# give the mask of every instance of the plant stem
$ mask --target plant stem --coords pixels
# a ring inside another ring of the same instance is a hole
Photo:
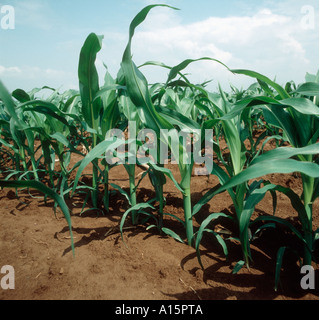
[[[311,267],[312,261],[313,239],[312,224],[312,204],[308,204],[310,205],[306,205],[305,210],[306,208],[307,216],[309,217],[307,226],[303,226],[304,230],[304,238],[306,243],[304,246],[304,258],[303,265],[310,265]]]
[[[192,246],[192,241],[194,233],[193,232],[193,227],[192,212],[191,195],[190,188],[184,190],[183,200],[184,206],[184,213],[186,228],[186,232],[188,244],[190,246]]]
[[[109,182],[108,184],[109,178],[109,165],[107,165],[105,166],[104,175],[104,206],[107,212],[109,213]]]
[[[25,150],[23,146],[19,148],[20,158],[21,159],[24,171],[25,172],[29,171],[28,170],[25,156]],[[29,174],[27,174],[27,178],[29,179]]]
[[[313,247],[312,216],[312,200],[314,189],[314,178],[304,175],[302,175],[303,185],[303,191],[304,189],[303,198],[305,207],[307,215],[307,225],[303,225],[304,234],[304,238],[306,242],[306,244],[304,248],[304,260],[303,264],[306,265],[311,265],[312,263],[312,251]]]
[[[162,230],[163,226],[163,222],[164,212],[163,213],[164,205],[163,188],[163,184],[160,183],[157,188],[158,188],[157,195],[159,203],[159,214],[158,212],[159,218],[159,230]]]
[[[304,258],[303,265],[312,265],[312,258],[313,242],[313,238],[312,231],[310,231],[308,230],[304,232],[304,238],[307,244],[307,245],[304,246]]]
[[[135,166],[134,164],[132,165],[128,165],[129,181],[130,193],[130,197],[131,205],[132,207],[136,205],[137,204],[136,197],[135,175]],[[132,213],[132,223],[133,225],[137,225],[138,220],[137,213],[138,212],[134,211]]]
[[[98,206],[98,159],[94,159],[92,162],[93,166],[93,170],[92,187],[93,189],[92,198],[93,205],[96,209]]]
[[[93,206],[96,208],[98,207],[98,174],[99,176],[98,167],[98,159],[94,159],[92,162],[93,167],[92,188],[93,188],[92,197]],[[92,149],[94,149],[97,145],[97,135],[95,134],[93,134],[93,140]]]

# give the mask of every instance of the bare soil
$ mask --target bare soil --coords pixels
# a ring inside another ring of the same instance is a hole
[[[20,191],[18,199],[14,190],[0,190],[0,266],[11,265],[15,270],[15,290],[0,290],[0,300],[237,300],[319,300],[319,281],[318,266],[314,265],[316,272],[316,290],[303,291],[300,286],[301,276],[296,257],[288,252],[285,258],[281,278],[281,286],[277,292],[274,291],[276,256],[278,249],[284,245],[289,245],[298,250],[303,250],[294,237],[284,228],[271,229],[264,231],[260,237],[251,244],[253,262],[250,269],[244,268],[237,274],[231,273],[235,265],[242,257],[240,245],[234,240],[228,241],[229,257],[227,261],[216,239],[207,234],[203,239],[201,249],[204,271],[200,267],[194,249],[171,238],[160,234],[155,228],[147,231],[145,225],[125,230],[123,243],[118,228],[119,222],[128,205],[125,199],[118,193],[112,194],[109,214],[99,215],[95,212],[90,212],[80,215],[83,199],[76,196],[68,204],[72,212],[72,219],[75,247],[75,256],[72,255],[68,227],[63,215],[59,211],[54,216],[52,200],[45,201],[41,194],[34,191]],[[204,206],[195,217],[195,228],[211,212],[222,212],[234,214],[230,199],[227,193],[223,193]],[[165,190],[166,203],[165,211],[183,218],[182,197],[171,181],[168,181]],[[194,205],[208,189],[218,184],[216,177],[194,176],[192,183],[192,200]],[[278,194],[278,205],[276,215],[292,222],[300,229],[297,214],[286,197]],[[291,187],[296,193],[301,193],[300,179],[294,175],[276,175],[268,177],[272,182]],[[128,188],[127,174],[123,167],[115,167],[110,172],[110,182]],[[138,193],[138,201],[147,201],[155,196],[149,180],[145,178],[141,184]],[[272,215],[272,198],[267,194],[263,201],[257,206],[255,215]],[[173,230],[185,239],[185,233],[179,222],[169,217],[165,221],[165,226]],[[225,221],[219,221],[214,228],[234,231],[236,236],[236,228]],[[318,201],[314,206],[314,231],[319,227]],[[172,168],[174,173],[178,178],[177,168]]]

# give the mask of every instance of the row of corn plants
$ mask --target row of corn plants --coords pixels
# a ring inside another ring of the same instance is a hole
[[[202,267],[200,244],[206,232],[212,234],[228,256],[228,240],[237,239],[242,249],[243,259],[237,262],[234,272],[238,272],[244,265],[249,268],[253,257],[249,246],[262,229],[280,224],[291,230],[304,247],[300,261],[301,265],[311,265],[314,260],[315,245],[319,237],[319,230],[313,231],[313,204],[319,195],[319,100],[319,81],[318,76],[308,74],[305,83],[298,86],[292,82],[288,82],[285,87],[256,72],[248,70],[232,70],[218,60],[207,57],[186,60],[175,66],[169,66],[161,62],[150,61],[138,67],[133,61],[132,46],[136,30],[154,7],[163,6],[176,9],[166,5],[152,5],[144,8],[132,21],[129,31],[129,40],[124,52],[122,62],[116,77],[112,77],[106,66],[103,87],[96,66],[96,58],[102,47],[103,37],[93,33],[88,36],[80,52],[78,73],[79,91],[69,90],[62,94],[51,88],[36,89],[28,93],[18,88],[11,95],[0,81],[0,117],[1,187],[24,188],[34,188],[43,191],[46,197],[52,197],[63,212],[72,231],[70,212],[64,201],[78,194],[85,194],[84,208],[90,201],[91,209],[108,215],[112,193],[110,187],[124,196],[129,205],[120,222],[121,234],[129,216],[133,225],[146,224],[148,229],[155,228],[179,241],[194,247]],[[255,79],[255,83],[246,90],[240,90],[232,86],[230,92],[225,92],[220,86],[216,93],[207,90],[207,83],[193,84],[184,72],[189,65],[201,61],[222,65],[227,72]],[[191,180],[197,160],[206,160],[206,174],[218,176],[219,184],[208,190],[196,204],[192,202]],[[208,213],[198,229],[194,227],[195,215],[217,195],[226,191],[232,199],[235,215],[212,211]],[[165,213],[165,185],[168,179],[172,180],[183,199],[184,218]],[[298,231],[294,225],[276,216],[277,193],[282,193],[289,198],[292,206],[298,213],[302,231]],[[296,194],[292,189],[274,184],[264,178],[270,174],[289,174],[299,172],[303,187],[302,195]],[[238,231],[238,237],[227,238],[211,229],[211,223],[222,217],[230,220]],[[142,72],[144,66],[168,69],[167,82],[150,85]],[[127,173],[129,188],[128,193],[117,185],[109,183],[110,170],[116,166],[123,166]],[[137,203],[137,194],[140,183],[148,175],[157,196],[146,203]],[[272,214],[252,219],[255,208],[269,191],[275,201]],[[184,226],[185,236],[165,227],[165,215],[174,218]],[[281,264],[287,247],[283,247],[278,250],[276,273],[276,289],[278,285]],[[91,185],[83,184],[84,171],[90,164],[91,168]],[[179,177],[175,177],[167,164],[169,160],[179,168]],[[215,158],[203,157],[203,152],[208,146],[212,148]],[[135,170],[137,165],[145,165],[145,172],[138,177]],[[269,151],[264,151],[265,144],[275,141],[275,147]],[[44,89],[52,93],[46,98],[37,98]],[[71,161],[73,155],[81,156],[81,160],[72,166]],[[252,234],[253,226],[258,222],[264,224]],[[167,158],[163,157],[163,148],[168,151]],[[193,142],[191,150],[185,141]],[[137,157],[137,151],[142,151],[143,157]],[[109,162],[111,157],[122,161]],[[256,129],[260,133],[256,139]]]

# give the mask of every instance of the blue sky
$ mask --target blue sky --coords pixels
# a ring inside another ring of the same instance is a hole
[[[247,68],[264,74],[282,84],[291,80],[301,83],[304,79],[306,72],[316,73],[319,68],[319,3],[315,0],[285,0],[281,1],[263,0],[259,1],[245,0],[240,1],[168,0],[159,1],[147,0],[119,0],[115,1],[101,0],[19,0],[0,0],[0,6],[11,5],[15,10],[15,30],[0,29],[0,78],[10,90],[21,88],[28,91],[35,87],[49,86],[62,89],[78,88],[77,73],[79,54],[86,37],[92,32],[104,36],[103,48],[98,56],[97,64],[102,80],[104,73],[103,62],[107,65],[112,75],[116,76],[127,41],[129,24],[136,14],[147,4],[164,3],[182,9],[178,11],[165,8],[157,8],[153,10],[143,25],[137,30],[133,43],[134,60],[138,64],[151,60],[157,60],[173,66],[188,58],[194,59],[206,56],[219,59],[231,68]],[[205,61],[193,64],[187,70],[192,81],[200,83],[210,79],[212,89],[216,88],[219,81],[227,91],[229,82],[239,87],[248,85],[252,81],[243,76],[234,76],[217,64]],[[168,71],[146,66],[142,70],[150,82],[164,81]]]

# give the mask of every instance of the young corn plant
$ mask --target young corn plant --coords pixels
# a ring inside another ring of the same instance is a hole
[[[221,185],[224,185],[228,180],[242,172],[248,166],[247,149],[244,143],[246,136],[243,132],[243,119],[240,115],[230,118],[225,118],[231,111],[233,106],[220,87],[220,95],[207,93],[207,99],[211,104],[214,110],[215,118],[207,120],[204,124],[205,128],[210,127],[214,127],[220,124],[222,128],[222,133],[229,151],[229,159],[224,159],[223,155],[219,148],[217,148],[220,165],[215,164],[212,173],[218,177]],[[249,199],[252,192],[261,187],[261,182],[248,186],[245,181],[233,188],[227,190],[233,202],[236,214],[236,218],[220,213],[211,214],[203,223],[197,234],[196,245],[197,254],[201,265],[199,246],[204,232],[213,232],[206,228],[209,223],[221,216],[228,218],[237,224],[239,231],[239,240],[243,249],[244,262],[248,267],[251,259],[249,248],[247,245],[248,234],[248,227],[246,226],[245,211],[250,203]],[[204,205],[214,197],[218,192],[216,186],[204,195],[204,197],[194,206],[192,215],[195,215],[200,209]],[[219,243],[223,246],[225,255],[227,255],[226,245],[219,236],[218,239]]]
[[[73,253],[74,255],[74,248],[72,230],[71,219],[70,215],[69,210],[64,200],[63,196],[59,195],[54,191],[50,188],[38,181],[24,180],[19,181],[17,180],[13,181],[8,179],[8,176],[6,180],[0,180],[0,188],[31,188],[36,189],[55,200],[55,201],[60,207],[68,224],[71,237],[71,244]],[[31,133],[25,122],[20,119],[16,111],[15,104],[11,96],[7,90],[4,86],[0,80],[0,99],[3,101],[6,112],[11,116],[11,122],[15,122],[16,127],[19,128],[16,130],[26,130],[26,136],[29,137],[28,141],[32,140],[30,137]]]
[[[86,129],[90,132],[91,140],[91,150],[94,150],[102,142],[109,137],[105,136],[109,130],[115,127],[120,119],[117,96],[116,91],[118,87],[115,82],[107,70],[105,78],[105,84],[103,88],[99,88],[99,79],[97,70],[95,64],[97,54],[101,50],[103,37],[95,34],[91,33],[87,38],[81,50],[79,62],[78,77],[79,75],[80,92],[82,107],[81,111],[85,122]],[[102,180],[105,188],[103,200],[106,211],[109,211],[109,194],[108,181],[110,167],[108,163],[104,161],[101,162],[105,169],[101,169],[98,157],[99,155],[93,158],[91,153],[88,157],[93,166],[92,177],[92,190],[91,197],[94,207],[99,210],[99,185]],[[85,167],[81,165],[73,188],[73,192],[75,191],[80,175]]]
[[[130,27],[129,41],[123,56],[122,64],[122,68],[125,78],[126,87],[129,97],[136,107],[140,119],[144,126],[154,131],[157,137],[160,137],[160,143],[169,146],[175,160],[177,160],[181,178],[181,182],[175,184],[180,191],[182,191],[183,197],[183,203],[186,233],[188,245],[192,245],[194,236],[191,197],[191,179],[194,163],[194,158],[191,154],[186,161],[183,157],[188,154],[181,137],[177,137],[174,147],[168,132],[174,129],[178,122],[180,125],[186,119],[187,125],[191,120],[177,110],[173,110],[154,106],[146,78],[136,66],[132,59],[131,46],[135,30],[146,18],[150,10],[158,6],[170,7],[166,5],[152,5],[143,9],[133,20]],[[167,83],[174,79],[178,74],[192,62],[205,59],[208,60],[218,61],[210,58],[204,58],[196,60],[187,60],[175,67],[171,69]],[[153,164],[153,168],[171,178],[171,174],[169,170],[160,165]],[[193,126],[198,126],[196,122],[192,121]]]
[[[311,264],[314,239],[318,238],[312,231],[312,204],[317,196],[318,176],[319,174],[316,156],[318,152],[318,113],[319,109],[311,100],[301,97],[290,97],[288,93],[281,87],[264,76],[254,72],[245,70],[235,70],[234,73],[244,74],[255,77],[264,82],[264,85],[270,86],[277,91],[278,96],[274,97],[253,97],[241,102],[227,115],[223,117],[227,119],[239,114],[247,108],[257,107],[262,108],[266,121],[283,130],[285,136],[292,146],[288,148],[280,147],[265,153],[261,155],[257,154],[248,167],[224,182],[222,187],[218,191],[212,190],[205,195],[205,197],[211,199],[213,195],[223,191],[231,189],[249,181],[271,173],[287,173],[300,172],[303,180],[304,192],[300,199],[292,190],[278,186],[268,185],[261,189],[252,191],[253,198],[250,202],[250,208],[244,208],[240,220],[240,224],[245,235],[241,242],[244,247],[244,255],[246,259],[245,251],[249,252],[249,241],[247,230],[250,222],[249,221],[253,212],[251,204],[257,204],[256,199],[261,200],[267,191],[277,191],[282,192],[288,197],[298,212],[300,221],[303,228],[303,235],[297,232],[295,228],[287,222],[276,217],[260,217],[258,220],[272,221],[286,225],[299,237],[304,244],[304,259],[303,264],[307,265]],[[201,200],[199,206],[196,210],[201,207]],[[282,255],[285,250],[280,250]],[[249,200],[246,199],[245,206]],[[301,90],[305,90],[304,86]]]
[[[124,74],[127,91],[131,100],[136,107],[141,122],[148,128],[154,131],[157,137],[161,136],[160,131],[164,129],[169,130],[174,129],[173,125],[163,118],[156,110],[152,102],[146,78],[144,76],[136,66],[132,59],[131,48],[132,40],[136,29],[145,19],[151,9],[158,6],[156,4],[145,8],[134,18],[130,26],[129,41],[123,56],[122,65],[122,69]],[[189,244],[191,244],[191,240],[193,236],[193,226],[190,217],[190,189],[182,185],[183,183],[180,184],[183,191],[184,206],[186,222],[186,231]],[[191,173],[189,169],[183,171],[183,180],[187,185],[187,180],[189,180]],[[170,6],[162,5],[168,7]]]
[[[279,96],[276,102],[270,105],[268,104],[263,108],[266,121],[274,126],[278,127],[282,130],[287,140],[293,148],[309,151],[304,154],[300,153],[296,154],[297,159],[302,163],[307,163],[315,165],[318,160],[317,155],[318,155],[319,123],[319,109],[317,105],[318,102],[316,98],[319,95],[318,84],[313,82],[307,82],[301,85],[295,92],[288,94],[287,91],[263,76],[249,71],[241,71],[237,72],[262,79],[267,85],[272,87],[278,92]],[[301,197],[306,214],[299,212],[299,217],[303,228],[305,244],[303,265],[311,265],[314,239],[312,224],[312,211],[313,203],[317,197],[318,180],[316,175],[308,175],[307,173],[301,172],[303,187],[303,194]]]

